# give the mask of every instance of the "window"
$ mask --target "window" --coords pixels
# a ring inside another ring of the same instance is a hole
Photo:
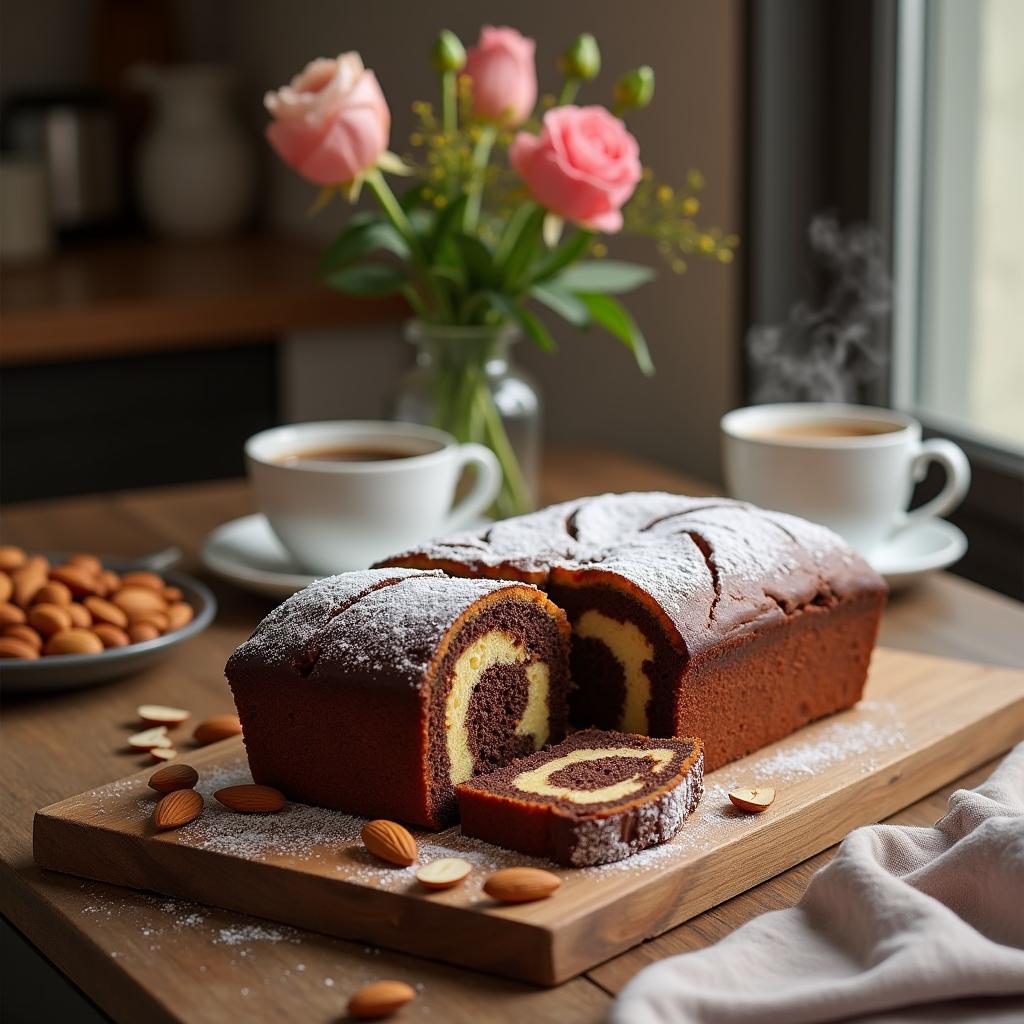
[[[1020,41],[1024,36],[1024,2],[1010,0],[903,0],[899,9],[896,214],[896,313],[893,338],[896,400],[941,431],[951,431],[1018,457],[1024,453],[1024,202],[1024,63],[1020,58]]]

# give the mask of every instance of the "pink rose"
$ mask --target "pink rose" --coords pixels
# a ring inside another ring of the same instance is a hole
[[[623,220],[620,209],[633,193],[642,173],[638,143],[622,122],[602,107],[562,106],[545,113],[540,136],[519,132],[510,149],[510,160],[536,201],[560,217],[609,234],[621,229]]]
[[[467,52],[466,63],[462,74],[471,80],[473,109],[478,117],[508,125],[517,125],[524,121],[533,110],[537,96],[537,81],[535,63],[535,41],[524,36],[513,28],[484,26],[478,44]]]
[[[374,165],[387,147],[390,127],[390,112],[374,73],[365,69],[358,53],[350,52],[333,59],[322,58],[313,61],[287,85],[265,95],[264,104],[274,120],[266,129],[266,137],[280,157],[306,179],[321,185],[334,185],[351,181]]]

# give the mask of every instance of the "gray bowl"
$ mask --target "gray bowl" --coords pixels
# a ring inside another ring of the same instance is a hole
[[[0,660],[0,689],[5,695],[14,693],[25,694],[86,687],[110,681],[149,667],[166,656],[176,647],[202,632],[214,618],[217,607],[215,596],[204,584],[185,574],[161,570],[161,574],[169,585],[180,589],[186,602],[193,608],[194,617],[186,626],[149,641],[106,650],[97,654],[48,656],[35,660]],[[102,558],[104,566],[119,572],[126,572],[141,567],[137,561]],[[62,559],[58,556],[50,560],[58,562]]]

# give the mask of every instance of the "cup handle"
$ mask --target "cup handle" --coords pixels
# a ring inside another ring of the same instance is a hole
[[[471,490],[460,502],[451,509],[443,527],[443,532],[453,532],[465,528],[491,505],[498,495],[502,481],[502,470],[496,457],[490,449],[478,443],[466,443],[459,446],[457,454],[460,475],[467,465],[474,465],[477,470]]]
[[[940,493],[924,505],[905,514],[902,525],[918,523],[926,519],[942,517],[956,508],[967,494],[971,480],[970,464],[963,450],[949,440],[933,438],[923,442],[912,464],[913,479],[918,482],[924,478],[929,462],[938,462],[946,471],[946,481]]]

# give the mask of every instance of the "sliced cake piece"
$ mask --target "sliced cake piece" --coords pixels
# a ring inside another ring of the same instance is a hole
[[[589,866],[617,861],[673,837],[696,806],[703,792],[703,749],[701,739],[652,739],[639,735],[586,729],[557,744],[456,787],[463,834],[570,866]]]
[[[568,712],[568,627],[565,615],[531,584],[451,578],[438,571],[388,569],[349,573],[316,582],[273,611],[229,660],[226,672],[236,703],[254,781],[274,786],[294,800],[437,828],[454,819],[454,785],[563,738]]]

